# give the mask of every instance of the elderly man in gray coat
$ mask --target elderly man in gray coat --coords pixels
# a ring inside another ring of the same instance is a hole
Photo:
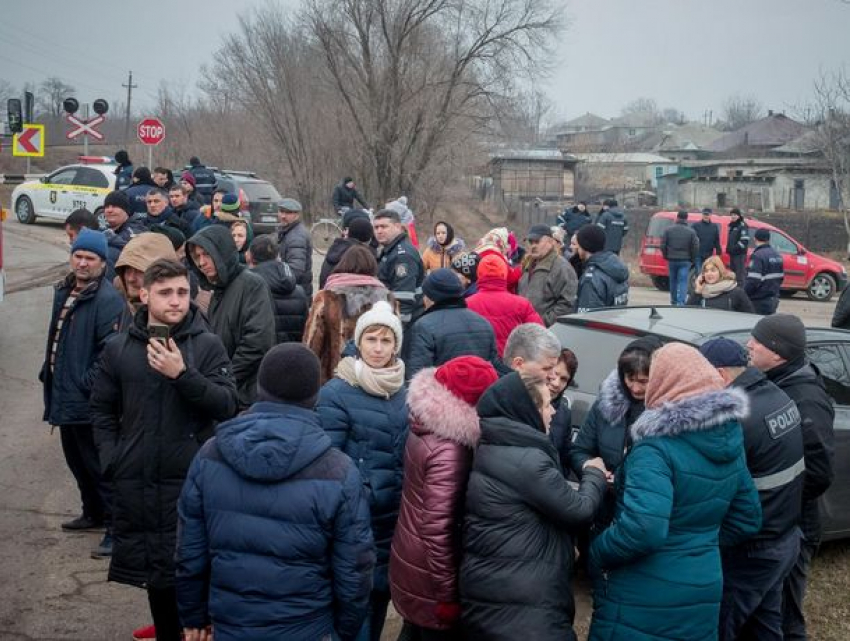
[[[283,198],[278,205],[278,220],[280,224],[278,231],[279,254],[281,261],[289,265],[296,277],[296,283],[302,287],[309,300],[312,300],[313,284],[312,259],[312,244],[310,232],[301,220],[302,212],[302,206],[297,200],[290,198]]]
[[[528,242],[530,261],[519,283],[518,293],[528,299],[548,327],[554,324],[559,316],[571,313],[574,309],[578,285],[576,273],[571,265],[560,255],[557,242],[550,227],[542,224],[532,226],[526,238]]]

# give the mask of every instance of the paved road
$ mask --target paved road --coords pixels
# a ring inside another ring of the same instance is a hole
[[[145,593],[137,589],[106,583],[106,562],[90,560],[89,551],[99,541],[96,534],[64,534],[59,523],[79,513],[77,494],[61,454],[58,433],[52,434],[41,420],[41,388],[36,378],[42,360],[52,292],[50,286],[67,266],[68,246],[60,225],[44,223],[26,227],[11,219],[5,226],[7,284],[12,291],[0,307],[0,499],[0,638],[5,640],[42,639],[69,640],[129,639],[133,628],[149,622]],[[811,303],[802,298],[782,301],[781,309],[802,315],[807,324],[828,324],[834,305]],[[632,289],[633,304],[666,304],[667,295],[651,289]],[[587,616],[587,598],[579,598],[579,619]],[[395,638],[397,619],[389,624],[385,638]]]

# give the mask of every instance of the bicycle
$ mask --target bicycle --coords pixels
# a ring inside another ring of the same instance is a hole
[[[325,254],[336,239],[342,236],[342,229],[340,225],[340,219],[322,218],[312,224],[310,232],[313,250],[321,255]]]

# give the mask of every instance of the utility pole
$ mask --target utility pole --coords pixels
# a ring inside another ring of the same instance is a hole
[[[127,88],[127,100],[125,117],[124,146],[126,147],[128,143],[129,137],[130,122],[131,104],[132,90],[138,87],[138,85],[134,85],[132,79],[132,71],[129,71],[129,78],[127,84],[122,84],[122,87]]]

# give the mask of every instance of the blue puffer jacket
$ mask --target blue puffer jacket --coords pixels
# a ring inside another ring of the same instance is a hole
[[[241,639],[320,639],[335,632],[342,640],[355,637],[367,613],[374,557],[367,504],[359,474],[350,459],[331,446],[329,437],[321,430],[318,416],[312,411],[291,405],[264,402],[254,404],[246,413],[219,426],[216,437],[207,442],[192,463],[178,504],[180,524],[177,549],[177,593],[181,620],[185,626],[200,628],[212,623],[218,641]]]
[[[388,399],[373,396],[339,378],[334,378],[323,386],[319,395],[317,410],[326,433],[330,436],[332,444],[350,456],[359,469],[367,490],[371,513],[372,530],[377,550],[377,561],[374,580],[374,590],[389,591],[388,576],[389,554],[402,494],[404,448],[408,431],[408,413],[406,405],[406,389],[402,388]]]
[[[635,641],[717,640],[719,610],[723,584],[719,546],[734,544],[758,532],[761,524],[761,510],[757,493],[746,466],[742,430],[738,419],[748,411],[747,397],[740,390],[726,389],[692,396],[645,411],[630,429],[635,443],[623,464],[623,482],[620,487],[614,523],[590,545],[590,566],[599,578],[594,588],[594,612],[589,639],[593,641],[624,639]]]

